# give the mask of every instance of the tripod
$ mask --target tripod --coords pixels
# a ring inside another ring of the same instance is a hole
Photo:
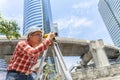
[[[53,41],[53,43],[50,47],[50,48],[52,51],[53,56],[55,63],[55,67],[57,68],[55,68],[57,73],[55,74],[60,75],[60,78],[56,79],[59,80],[73,80],[71,75],[64,62],[62,54],[57,42],[55,41]],[[43,70],[43,64],[45,60],[45,58],[47,54],[48,49],[46,49],[43,54],[42,58],[41,59],[41,63],[40,61],[39,68],[37,74],[35,78],[35,80],[43,80],[43,73],[42,68]]]

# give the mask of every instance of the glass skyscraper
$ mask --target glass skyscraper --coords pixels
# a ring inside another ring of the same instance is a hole
[[[23,22],[24,20],[23,24],[24,22],[23,31],[23,35],[26,35],[27,32],[30,27],[36,26],[40,28],[41,29],[43,29],[45,33],[49,33],[52,29],[53,22],[52,21],[52,16],[51,11],[50,0],[24,0],[24,18]]]
[[[116,46],[120,47],[120,0],[99,0],[98,8],[101,15],[106,26],[111,37],[113,41]]]
[[[43,30],[44,30],[45,33],[49,33],[49,32],[53,31],[53,27],[52,16],[50,2],[50,0],[24,0],[24,22],[23,31],[23,35],[26,35],[29,28],[32,27],[36,26]],[[53,59],[51,58],[46,57],[46,60],[47,58],[49,62],[50,60],[52,64],[53,63]]]

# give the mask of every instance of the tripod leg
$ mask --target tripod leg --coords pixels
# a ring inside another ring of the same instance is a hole
[[[56,53],[56,55],[58,58],[58,60],[60,64],[62,70],[64,74],[66,80],[73,80],[70,73],[65,64],[63,58],[62,54],[57,43],[58,42],[54,42],[53,46]]]
[[[43,65],[44,61],[47,54],[48,48],[44,51],[42,58],[41,59],[41,60],[37,74],[35,78],[35,80],[43,80],[41,79],[43,74],[42,75],[43,71],[42,73]]]
[[[52,51],[55,64],[55,74],[56,72],[55,77],[57,80],[63,80],[64,78],[64,76],[62,76],[62,70],[60,66],[60,64],[56,55],[55,56],[55,51],[53,46],[51,46],[51,49]]]

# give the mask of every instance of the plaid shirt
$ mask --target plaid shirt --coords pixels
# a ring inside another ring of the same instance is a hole
[[[51,44],[51,41],[49,39],[45,39],[47,40],[43,40],[45,41],[38,46],[34,48],[29,45],[27,41],[22,41],[18,42],[18,43],[13,54],[12,59],[10,62],[10,63],[7,68],[7,70],[14,70],[18,71],[22,73],[29,74],[31,74],[32,70],[31,72],[31,67],[37,63],[37,60],[38,58],[41,54],[46,48],[47,46]]]

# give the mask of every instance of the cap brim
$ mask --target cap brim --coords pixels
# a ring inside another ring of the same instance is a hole
[[[42,32],[40,33],[44,32],[41,30],[37,30],[39,31],[33,31],[36,32]]]

